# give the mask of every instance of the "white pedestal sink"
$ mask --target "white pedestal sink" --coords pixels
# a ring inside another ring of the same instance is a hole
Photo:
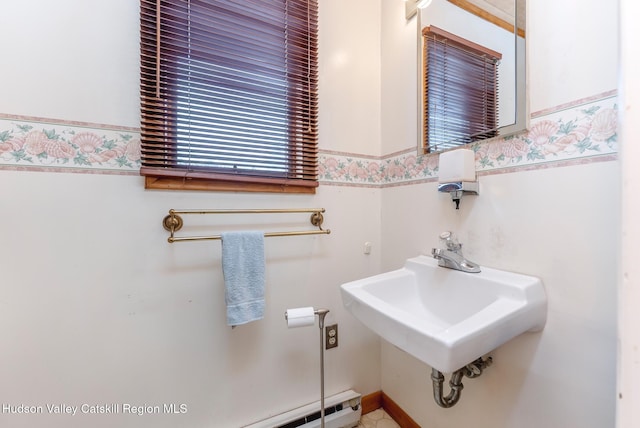
[[[541,330],[546,323],[547,301],[542,282],[539,278],[483,267],[481,273],[467,273],[440,267],[432,257],[419,256],[407,260],[403,268],[367,278],[343,284],[341,290],[343,302],[348,311],[373,331],[389,342],[441,372],[450,373],[463,367],[524,332]]]

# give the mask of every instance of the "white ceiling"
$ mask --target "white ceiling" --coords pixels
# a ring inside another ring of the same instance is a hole
[[[468,2],[477,6],[491,14],[511,23],[514,21],[515,9],[514,4],[516,0],[467,0]],[[518,27],[524,29],[525,29],[525,14],[526,12],[525,1],[521,1],[518,10]]]

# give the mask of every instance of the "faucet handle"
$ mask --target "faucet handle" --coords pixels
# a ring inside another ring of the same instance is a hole
[[[441,240],[446,240],[450,239],[454,236],[452,232],[450,231],[443,231],[439,236]]]
[[[462,245],[458,241],[455,235],[450,231],[445,231],[440,234],[440,239],[447,249],[455,252],[461,249]]]

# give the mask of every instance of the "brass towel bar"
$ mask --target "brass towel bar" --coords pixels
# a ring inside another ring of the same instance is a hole
[[[322,229],[324,208],[310,208],[306,209],[229,209],[207,210],[178,210],[170,209],[168,215],[163,218],[163,227],[170,232],[168,242],[204,240],[220,240],[222,235],[183,237],[178,237],[174,236],[175,232],[180,230],[184,224],[180,214],[186,215],[191,214],[262,214],[266,213],[270,214],[277,213],[311,213],[310,223],[319,230],[301,231],[277,232],[265,232],[264,237],[291,236],[303,235],[326,234],[332,233],[329,229]]]

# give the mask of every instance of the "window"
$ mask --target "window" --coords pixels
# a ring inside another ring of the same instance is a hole
[[[423,28],[423,116],[423,149],[425,153],[438,150],[443,150],[475,141],[492,137],[497,135],[498,118],[498,65],[502,55],[496,52],[449,33],[433,26]]]
[[[317,0],[141,0],[141,59],[142,173],[148,188],[267,191],[314,193],[317,184]]]

